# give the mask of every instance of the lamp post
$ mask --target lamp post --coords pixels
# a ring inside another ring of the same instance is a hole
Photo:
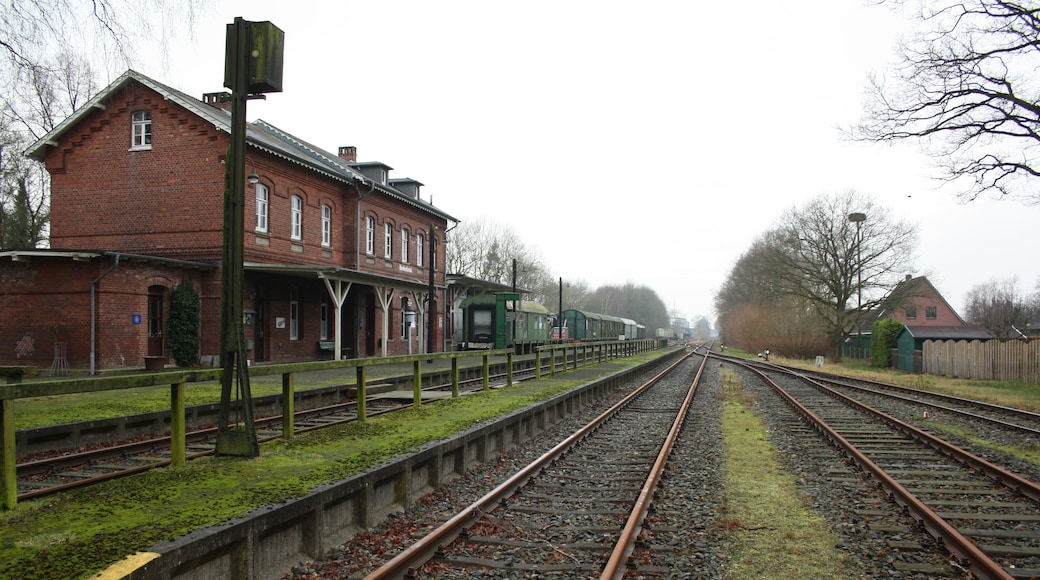
[[[562,341],[563,337],[563,287],[562,276],[559,279],[559,304],[557,321],[558,325],[558,331],[557,338]]]
[[[861,240],[860,225],[866,218],[866,213],[855,212],[848,215],[848,220],[856,225],[857,292],[857,315],[856,324],[857,334],[856,351],[859,352],[862,347],[862,330],[861,326],[862,306],[862,273],[861,250]]]
[[[861,298],[862,285],[861,243],[860,225],[866,218],[866,214],[858,212],[848,214],[848,220],[856,225],[856,240],[857,262],[857,308],[862,308],[862,296]]]

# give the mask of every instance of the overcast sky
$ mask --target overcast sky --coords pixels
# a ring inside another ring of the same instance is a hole
[[[380,161],[394,168],[391,177],[423,181],[423,197],[462,221],[489,219],[511,226],[542,257],[553,277],[585,281],[591,286],[631,282],[654,288],[668,306],[688,317],[713,316],[713,298],[737,258],[788,209],[816,195],[854,189],[874,197],[897,217],[919,224],[919,258],[910,273],[927,275],[960,313],[970,287],[989,280],[1017,277],[1022,291],[1033,292],[1040,270],[1029,235],[1039,208],[987,199],[962,206],[951,191],[937,190],[936,169],[912,146],[872,146],[844,141],[839,130],[859,120],[868,73],[884,73],[907,22],[885,7],[865,7],[861,0],[751,0],[741,3],[647,0],[638,3],[607,0],[529,0],[524,2],[397,0],[345,0],[339,3],[251,1],[211,2],[198,17],[193,38],[178,37],[165,60],[142,51],[135,69],[194,96],[223,89],[225,26],[237,16],[253,21],[270,20],[285,32],[284,91],[249,103],[249,120],[262,119],[332,152],[345,145],[357,146],[359,161]]]

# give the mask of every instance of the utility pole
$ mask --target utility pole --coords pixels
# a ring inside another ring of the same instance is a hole
[[[231,141],[226,161],[222,266],[221,319],[221,362],[223,371],[221,379],[221,399],[216,448],[216,454],[257,457],[259,450],[254,421],[243,325],[244,247],[244,210],[246,123],[246,101],[250,98],[263,98],[263,92],[281,92],[283,32],[269,22],[250,22],[236,16],[234,23],[227,25],[225,77],[224,86],[231,89],[232,111]],[[233,387],[239,399],[242,414],[241,427],[230,425]]]

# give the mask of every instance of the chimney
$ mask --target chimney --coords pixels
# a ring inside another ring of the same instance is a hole
[[[213,93],[207,93],[203,94],[203,102],[211,106],[227,111],[231,112],[231,94],[227,92],[215,92]]]
[[[356,163],[357,155],[357,150],[355,146],[340,146],[338,152],[338,156],[343,159],[348,163]]]

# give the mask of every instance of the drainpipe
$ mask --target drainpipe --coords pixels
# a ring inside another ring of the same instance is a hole
[[[120,254],[115,254],[115,261],[112,267],[103,273],[91,283],[90,293],[91,324],[90,351],[90,365],[89,374],[92,376],[96,374],[96,324],[96,290],[100,281],[119,266]]]
[[[365,183],[365,178],[361,177],[355,187],[357,194],[355,206],[356,211],[355,224],[355,272],[360,272],[360,257],[361,233],[362,231],[360,219],[361,215],[360,209],[361,201],[373,192],[376,188],[376,181],[370,180],[370,188],[368,192],[362,193],[361,188]],[[356,327],[353,331],[355,337],[353,347],[354,356],[358,357],[361,351],[360,346],[363,337],[358,336]],[[342,315],[341,311],[336,322],[338,329],[342,322]],[[366,324],[372,324],[372,321],[367,321]]]

